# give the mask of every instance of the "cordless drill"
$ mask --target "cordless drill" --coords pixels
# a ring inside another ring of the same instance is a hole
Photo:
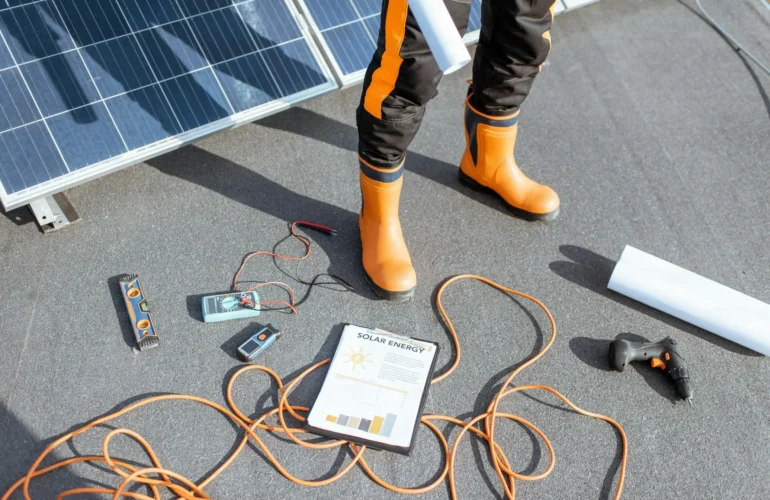
[[[635,361],[643,361],[650,360],[651,367],[663,369],[666,374],[674,382],[677,394],[692,406],[692,389],[690,385],[690,376],[684,360],[678,349],[678,345],[674,339],[668,337],[656,343],[636,342],[620,339],[610,342],[609,359],[611,365],[618,371],[623,372],[628,363]]]

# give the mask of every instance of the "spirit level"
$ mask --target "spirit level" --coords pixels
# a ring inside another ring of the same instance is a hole
[[[147,300],[145,297],[140,284],[138,275],[126,275],[120,278],[119,282],[126,305],[139,350],[143,350],[155,347],[159,345],[159,339],[157,330],[151,317]]]

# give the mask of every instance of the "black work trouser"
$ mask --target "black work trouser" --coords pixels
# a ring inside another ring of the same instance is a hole
[[[442,75],[422,33],[405,0],[383,0],[382,20],[377,49],[366,73],[361,101],[357,114],[359,137],[359,156],[366,162],[379,169],[395,169],[401,164],[407,149],[419,129],[428,101],[436,95],[436,88]],[[471,105],[480,112],[494,116],[504,116],[515,112],[528,95],[534,79],[550,50],[550,30],[555,0],[483,0],[481,34],[474,61]],[[444,0],[460,33],[466,32],[470,10],[470,0]]]

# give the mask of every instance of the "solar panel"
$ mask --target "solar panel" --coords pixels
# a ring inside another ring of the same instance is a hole
[[[0,0],[0,200],[8,210],[116,169],[149,158],[207,134],[283,109],[292,103],[336,88],[333,78],[309,32],[301,27],[292,0]]]

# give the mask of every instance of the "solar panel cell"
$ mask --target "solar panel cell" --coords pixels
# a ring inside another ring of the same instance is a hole
[[[254,52],[257,48],[250,35],[238,12],[233,6],[195,17],[191,21],[196,37],[201,45],[209,62],[213,64]]]
[[[97,91],[82,61],[77,53],[72,51],[25,64],[21,67],[21,71],[31,91],[32,96],[39,106],[42,113],[45,117],[82,107],[99,99]],[[86,110],[79,116],[86,117],[90,113]]]
[[[38,120],[40,116],[17,68],[0,71],[0,133]]]
[[[72,171],[126,152],[126,147],[113,123],[104,103],[96,103],[83,108],[54,116],[45,120],[68,167]],[[88,116],[87,120],[82,118]]]
[[[192,16],[211,11],[231,6],[237,3],[243,3],[236,0],[170,0],[175,2],[179,5],[186,16]]]
[[[307,2],[308,8],[316,24],[321,31],[357,20],[359,16],[350,0],[313,0]]]
[[[251,54],[246,56],[222,63],[214,67],[214,68],[226,94],[236,111],[240,112],[260,105],[283,96],[271,77],[261,54]]]
[[[179,20],[183,18],[183,14],[175,1],[141,0],[118,0],[118,4],[133,30],[136,31],[147,29],[154,26],[170,23]]]
[[[125,35],[130,32],[130,28],[125,18],[122,14],[116,0],[46,0],[45,5],[48,14],[53,9],[64,21],[69,34],[79,46],[85,46]]]
[[[0,42],[0,70],[6,69],[11,67],[15,65],[12,57],[10,53],[5,44]],[[0,26],[2,26],[2,23],[0,23]]]
[[[13,193],[24,188],[24,184],[20,177],[18,170],[14,164],[11,156],[10,149],[6,147],[5,143],[6,137],[11,138],[13,136],[9,133],[0,133],[0,182],[8,193]]]
[[[2,172],[3,184],[7,192],[13,193],[65,174],[67,170],[49,133],[43,122],[37,122],[0,134],[0,172]]]
[[[337,57],[337,62],[344,74],[351,74],[367,66],[371,59],[375,49],[375,45],[368,34],[366,25],[360,22],[348,24],[336,28],[330,29],[324,32],[325,39],[330,49]],[[350,42],[355,39],[355,43]]]
[[[109,97],[149,85],[155,82],[153,74],[136,39],[132,36],[127,36],[89,46],[81,51],[83,57],[93,79],[103,98]]]
[[[0,3],[0,10],[7,8],[17,7],[29,4],[39,3],[40,0],[2,0],[2,3]]]
[[[171,136],[180,134],[182,129],[171,107],[165,97],[159,85],[156,84],[107,100],[106,105],[115,121],[117,127],[126,144],[130,150],[138,149]]]
[[[361,16],[378,15],[382,12],[382,0],[354,0],[354,4],[358,11]]]
[[[370,17],[364,19],[364,23],[366,27],[369,34],[370,34],[375,46],[379,38],[379,34],[381,26],[381,17],[378,13],[377,15]],[[367,66],[369,61],[368,60],[366,64]]]
[[[14,154],[18,149],[15,145],[15,132],[0,133],[0,180],[7,192],[13,193],[23,189],[27,186],[22,179],[20,171],[14,160]],[[12,143],[7,146],[6,142]]]
[[[283,0],[259,0],[238,4],[237,8],[244,22],[248,26],[258,48],[262,49],[302,37],[302,33]]]
[[[296,41],[265,50],[263,54],[268,67],[278,86],[282,97],[297,93],[309,88],[322,84],[325,79],[324,75],[320,72],[307,45],[304,41]]]
[[[0,31],[17,63],[29,62],[65,51],[74,49],[74,43],[67,33],[63,22],[48,0],[42,1],[20,7],[7,9],[0,12]]]
[[[231,111],[226,99],[213,73],[209,70],[202,70],[162,82],[161,87],[168,98],[172,108],[180,123],[183,131],[187,131],[207,124],[230,115]]]
[[[472,32],[477,31],[481,29],[481,0],[473,0],[471,7],[471,11],[470,15],[469,20],[468,32]]]
[[[197,70],[206,66],[207,62],[198,48],[192,31],[185,20],[151,29],[137,34],[141,47],[158,79],[163,80],[184,74],[188,72]]]

